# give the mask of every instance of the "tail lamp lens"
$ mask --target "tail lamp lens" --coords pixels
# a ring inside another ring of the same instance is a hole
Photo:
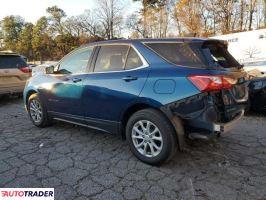
[[[229,89],[233,86],[232,85],[227,79],[220,75],[191,75],[187,77],[200,91],[204,92],[213,91],[217,91],[223,89]]]
[[[25,73],[30,73],[31,71],[31,69],[30,68],[26,66],[27,67],[19,67],[19,70]]]

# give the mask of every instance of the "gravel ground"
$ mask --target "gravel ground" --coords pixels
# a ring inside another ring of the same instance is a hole
[[[266,115],[251,115],[243,118],[237,127],[229,133],[221,136],[218,140],[206,142],[192,141],[186,153],[177,153],[171,161],[159,167],[152,167],[137,160],[129,150],[126,142],[115,136],[59,122],[48,128],[42,129],[33,126],[25,112],[21,99],[1,99],[0,104],[0,187],[54,187],[56,199],[149,199],[153,200],[160,199],[253,199],[266,199]]]

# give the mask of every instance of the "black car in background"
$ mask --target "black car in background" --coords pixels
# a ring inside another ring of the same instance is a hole
[[[262,77],[264,78],[256,78],[250,81],[249,86],[249,109],[256,111],[266,111],[266,77]]]

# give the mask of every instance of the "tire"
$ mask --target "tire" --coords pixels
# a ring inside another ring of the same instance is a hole
[[[31,120],[34,125],[41,128],[49,126],[51,124],[51,120],[48,115],[46,108],[39,98],[37,93],[35,93],[30,96],[28,100],[28,113]],[[38,108],[40,112],[37,113],[39,113],[39,119],[35,114],[35,117],[34,118],[34,113],[36,114],[37,112],[37,108]],[[36,108],[35,111],[34,111],[34,107]],[[38,120],[36,119],[38,118]],[[34,105],[36,106],[33,106]]]
[[[155,165],[159,165],[168,160],[174,155],[177,149],[177,139],[174,127],[170,122],[161,112],[154,109],[143,109],[133,114],[128,121],[126,128],[126,139],[133,154],[140,160],[148,164]]]
[[[249,96],[248,102],[247,100],[245,111],[245,115],[249,115],[252,109],[251,105],[252,107],[251,103],[251,99]]]

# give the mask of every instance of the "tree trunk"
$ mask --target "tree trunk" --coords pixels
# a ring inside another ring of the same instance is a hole
[[[143,0],[143,35],[145,39],[147,36],[147,14],[148,8],[147,10],[148,6],[148,0]]]
[[[113,28],[114,24],[113,26],[114,20],[114,2],[113,1],[115,0],[111,0],[111,12],[110,27],[110,36],[112,40],[114,37],[114,32]]]
[[[244,30],[243,29],[243,25],[244,21],[243,23],[244,19],[244,0],[241,0],[240,7],[240,31]]]
[[[249,30],[252,30],[253,16],[254,11],[252,10],[251,9],[249,16]]]
[[[250,0],[249,16],[249,30],[252,30],[253,17],[254,11],[255,13],[255,8],[257,1],[258,0]]]
[[[266,0],[264,0],[264,25],[266,29]]]

